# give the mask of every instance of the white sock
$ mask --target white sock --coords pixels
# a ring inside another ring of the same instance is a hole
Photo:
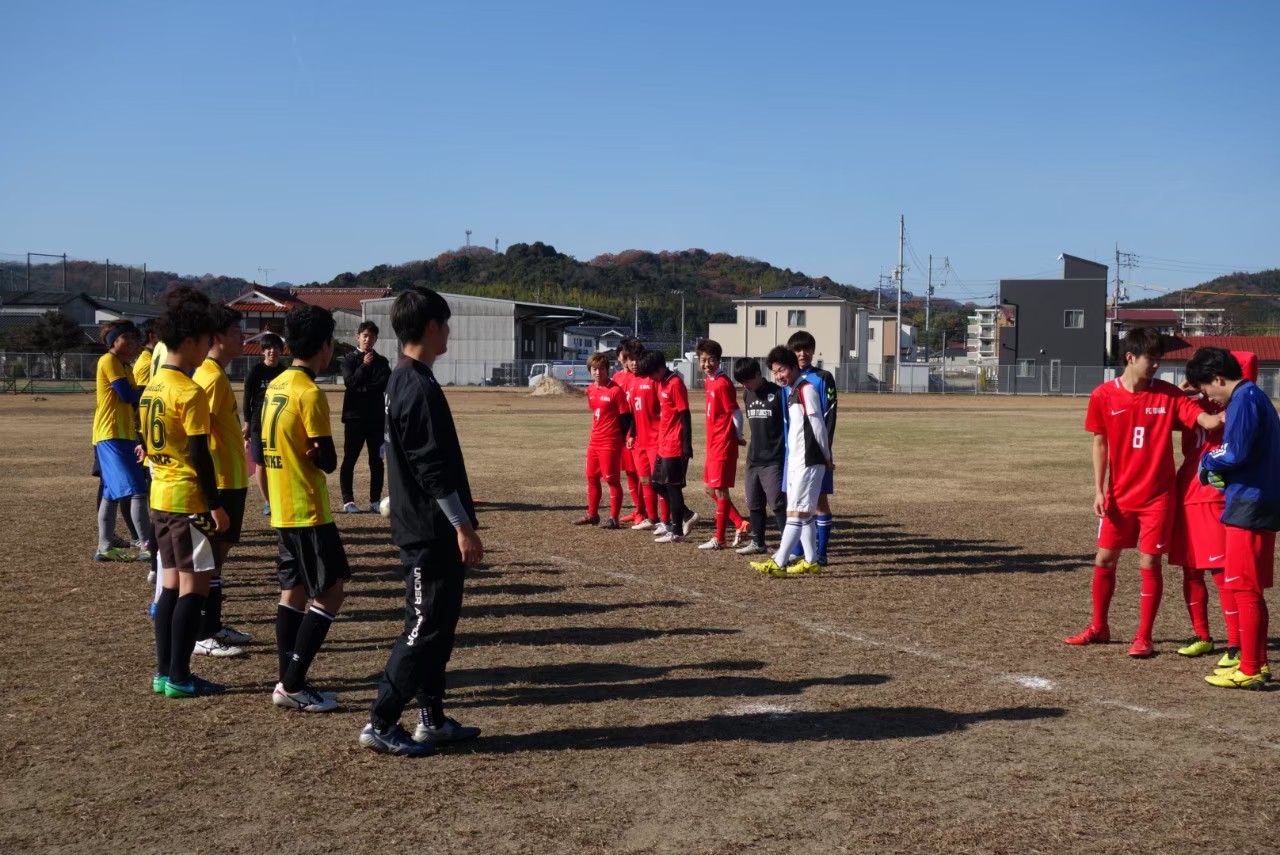
[[[784,567],[796,544],[801,538],[805,524],[804,520],[788,518],[782,537],[779,549],[774,557],[774,562]]]
[[[817,550],[817,526],[815,518],[810,517],[804,521],[801,533],[800,540],[803,548],[805,560],[812,563],[816,560]]]

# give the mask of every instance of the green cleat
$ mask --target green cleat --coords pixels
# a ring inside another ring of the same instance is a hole
[[[1197,657],[1210,654],[1214,651],[1214,645],[1212,639],[1201,639],[1198,637],[1192,637],[1185,646],[1178,649],[1177,654],[1189,657]]]
[[[1214,674],[1205,677],[1205,681],[1214,687],[1242,689],[1258,691],[1265,691],[1267,679],[1262,673],[1254,675],[1245,675],[1236,668],[1226,674]]]
[[[94,562],[132,562],[136,560],[134,556],[125,550],[118,547],[111,547],[104,552],[100,552],[94,555]]]
[[[151,686],[153,693],[164,695],[167,684],[167,677],[159,674],[155,674],[152,679]]]
[[[176,683],[170,680],[166,680],[164,691],[165,696],[173,699],[198,697],[219,694],[225,691],[226,687],[193,675],[184,683]]]
[[[785,574],[785,571],[776,562],[772,557],[762,562],[750,562],[750,566],[758,572],[765,575],[775,576],[781,574]]]
[[[1234,669],[1239,666],[1240,660],[1240,647],[1229,647],[1217,664],[1217,668],[1225,668]]]
[[[1228,676],[1238,670],[1238,666],[1232,666],[1228,667],[1219,667],[1214,669],[1214,675],[1219,677]],[[1262,664],[1260,671],[1260,675],[1264,681],[1269,682],[1273,676],[1268,664]]]
[[[819,574],[823,569],[822,565],[815,562],[809,562],[803,558],[788,565],[784,572],[788,576],[795,576],[809,574]]]

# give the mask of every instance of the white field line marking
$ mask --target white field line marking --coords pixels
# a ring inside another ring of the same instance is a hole
[[[719,715],[735,716],[765,715],[780,718],[794,711],[792,707],[786,705],[759,703],[748,703],[727,708],[721,711]]]
[[[1196,716],[1184,713],[1168,712],[1131,704],[1077,689],[1067,689],[1046,678],[997,671],[991,679],[1039,692],[1060,691],[1101,707],[1120,710],[1153,719],[1175,720],[1191,724],[1204,732],[1280,752],[1280,744],[1241,730],[1205,722]],[[927,660],[955,669],[988,673],[991,666],[968,659],[962,660],[928,649],[881,640],[864,635],[774,613],[773,620],[792,624],[816,635],[837,637],[866,646],[876,647]],[[550,561],[577,568],[601,572],[608,577],[694,598],[699,598],[738,610],[759,614],[758,606],[704,593],[695,589],[660,582],[630,573],[603,568],[563,556],[548,555]]]

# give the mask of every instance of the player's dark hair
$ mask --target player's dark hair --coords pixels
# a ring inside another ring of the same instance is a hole
[[[171,351],[176,351],[187,338],[207,340],[215,330],[211,310],[211,302],[206,295],[190,286],[182,286],[171,290],[166,296],[166,310],[156,321],[155,331],[160,341]]]
[[[212,307],[210,311],[214,334],[224,334],[231,326],[238,326],[243,318],[239,311],[220,305]]]
[[[791,335],[787,342],[787,348],[793,351],[800,350],[816,350],[816,341],[813,335],[807,331],[801,330]]]
[[[618,345],[617,350],[619,357],[628,356],[637,358],[645,352],[644,345],[637,339],[633,337],[629,337],[621,340]]]
[[[772,369],[773,365],[781,364],[797,370],[799,369],[799,363],[795,353],[789,346],[778,345],[771,349],[766,357],[766,364]]]
[[[100,329],[100,341],[109,349],[113,346],[115,341],[122,336],[133,336],[140,337],[140,332],[134,323],[126,319],[118,319],[103,325]]]
[[[400,293],[393,303],[390,315],[393,329],[398,339],[405,344],[418,342],[422,338],[428,322],[434,321],[438,324],[444,324],[451,316],[451,311],[447,302],[440,294],[433,290],[422,286],[418,286]]]
[[[718,342],[708,339],[704,339],[697,343],[694,351],[699,355],[706,355],[716,359],[722,358],[722,347]]]
[[[1165,341],[1165,336],[1155,329],[1151,328],[1137,328],[1129,331],[1121,342],[1121,358],[1126,364],[1128,355],[1132,355],[1136,358],[1144,355],[1150,358],[1157,358],[1163,354]]]
[[[664,352],[657,350],[646,350],[639,358],[637,363],[636,374],[642,377],[650,377],[657,373],[662,369],[666,367],[666,362]]]
[[[296,359],[307,360],[319,353],[332,339],[335,326],[334,318],[329,311],[318,306],[304,305],[290,310],[286,317],[286,340],[290,351]]]
[[[279,350],[283,350],[284,343],[280,336],[274,333],[267,333],[260,338],[259,344],[260,349],[264,350],[269,348],[273,348]]]
[[[586,362],[588,369],[593,370],[598,366],[602,365],[607,368],[610,360],[608,356],[602,352],[592,353],[587,359]]]
[[[359,334],[369,332],[375,336],[379,336],[379,329],[375,322],[369,321],[364,321],[359,326],[357,332]]]
[[[734,364],[733,373],[734,379],[740,384],[744,384],[754,379],[762,377],[762,372],[758,362],[755,358],[749,357],[741,357],[736,360]]]
[[[1239,362],[1231,352],[1225,349],[1214,347],[1201,347],[1193,355],[1186,365],[1186,381],[1196,387],[1212,383],[1215,377],[1221,377],[1229,381],[1242,380],[1243,370]]]
[[[155,336],[155,319],[148,319],[138,326],[144,341],[149,343]]]

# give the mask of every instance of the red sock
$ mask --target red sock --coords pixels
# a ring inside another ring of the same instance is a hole
[[[1108,628],[1108,619],[1109,607],[1116,584],[1116,570],[1095,565],[1092,586],[1092,593],[1093,613],[1091,623],[1092,627],[1099,630]]]
[[[599,481],[595,478],[591,478],[587,480],[587,516],[597,516],[602,493]]]
[[[1157,615],[1163,590],[1162,567],[1158,564],[1151,568],[1141,568],[1142,582],[1141,590],[1140,621],[1137,637],[1148,641],[1152,639],[1154,623]]]
[[[745,521],[734,504],[731,498],[727,500],[729,520],[736,529],[740,529],[744,526]]]
[[[670,511],[666,497],[660,493],[659,493],[657,497],[658,508],[661,516],[661,521],[667,524],[670,524]]]
[[[623,501],[623,492],[619,483],[616,480],[608,484],[610,495],[610,517],[613,519],[619,519]]]
[[[1208,620],[1207,597],[1207,588],[1204,578],[1204,571],[1191,568],[1183,568],[1183,592],[1189,615],[1195,633],[1201,640],[1210,640]]]
[[[644,506],[644,513],[647,519],[656,523],[659,518],[658,499],[657,494],[652,484],[642,484],[641,489],[645,503]]]
[[[1264,616],[1268,613],[1260,592],[1238,590],[1234,592],[1239,613],[1240,635],[1240,671],[1247,675],[1256,675],[1265,661],[1265,651],[1267,627]]]
[[[1265,665],[1268,661],[1268,652],[1267,647],[1269,639],[1269,608],[1265,598],[1265,594],[1259,594],[1260,616],[1260,620],[1258,630],[1259,636],[1258,647],[1261,663]]]
[[[636,473],[632,472],[626,473],[628,491],[637,515],[636,519],[637,523],[641,517],[648,517],[647,507],[643,495],[642,486]]]
[[[723,544],[725,541],[725,534],[728,518],[728,507],[730,503],[728,499],[720,499],[716,498],[716,504],[715,527],[715,537],[717,541]]]
[[[1211,571],[1213,580],[1218,592],[1227,633],[1227,647],[1240,648],[1240,629],[1238,608],[1234,592],[1226,588],[1224,582],[1224,572],[1221,568]]]

